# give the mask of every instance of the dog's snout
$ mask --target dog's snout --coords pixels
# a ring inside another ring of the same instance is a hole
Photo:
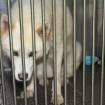
[[[18,73],[18,76],[20,80],[24,80],[24,73],[20,73],[19,75]],[[28,78],[28,74],[26,72],[25,76],[26,80]]]

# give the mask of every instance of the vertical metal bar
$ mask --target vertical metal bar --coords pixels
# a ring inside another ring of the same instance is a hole
[[[25,53],[24,40],[24,33],[23,20],[23,11],[22,4],[22,0],[18,0],[19,6],[19,13],[20,27],[20,35],[21,45],[21,49],[22,63],[22,68],[24,75],[24,95],[25,101],[25,105],[27,105],[27,100],[26,87],[26,77],[25,72],[26,74],[25,61]]]
[[[85,72],[86,74],[85,70],[86,72],[85,68],[85,64],[86,60],[85,61],[86,57],[85,59],[86,53],[86,0],[84,0],[84,30],[83,43],[83,105],[85,105]]]
[[[43,35],[43,62],[44,76],[45,90],[45,105],[47,105],[47,76],[46,63],[46,41],[45,28],[45,0],[41,0],[41,5],[42,17],[42,21]]]
[[[9,31],[9,39],[10,49],[10,53],[12,66],[13,82],[13,86],[14,98],[14,105],[17,105],[16,94],[16,90],[15,77],[15,70],[13,69],[15,69],[14,65],[14,61],[13,50],[13,41],[12,28],[12,24],[11,11],[11,2],[12,1],[8,0],[8,25],[9,29],[8,27]]]
[[[93,9],[93,43],[92,56],[92,105],[94,105],[94,73],[95,65],[94,61],[95,53],[95,30],[96,22],[95,24],[96,21],[96,17],[95,19],[96,15],[96,0],[94,0],[93,4],[94,2]]]
[[[101,78],[101,92],[100,101],[100,105],[103,105],[103,92],[104,86],[103,88],[104,80],[104,65],[105,59],[104,61],[105,55],[104,56],[105,52],[105,0],[104,0],[104,4],[103,17],[103,38],[102,51],[102,65]]]
[[[6,105],[6,98],[5,93],[5,89],[4,76],[3,65],[2,52],[2,45],[1,32],[1,27],[0,30],[0,67],[1,77],[2,87],[2,91],[3,101],[3,105]]]
[[[63,35],[64,39],[63,37],[64,41],[63,39],[64,51],[63,50],[64,54],[64,99],[65,97],[64,105],[67,105],[67,0],[64,0],[64,1],[63,5],[64,3],[63,7],[64,5],[63,9],[64,7],[63,13],[64,11],[63,17],[64,15],[63,19],[64,18],[63,22],[64,26],[64,31]]]
[[[57,70],[56,65],[56,55],[57,57],[56,52],[56,0],[51,1],[53,2],[52,5],[52,17],[53,31],[53,59],[54,63],[53,61],[54,67],[53,66],[54,72],[54,100],[55,98],[54,102],[55,100],[55,105],[57,105],[57,74],[56,70],[57,72],[56,68]]]
[[[74,47],[73,45],[73,54],[74,52],[73,59],[73,64],[74,78],[74,105],[76,105],[76,0],[74,0],[74,37],[73,41],[74,39],[73,43]]]
[[[34,78],[34,85],[35,99],[35,105],[38,105],[37,94],[37,76],[36,63],[36,49],[35,36],[35,13],[34,9],[35,11],[34,4],[34,0],[30,0],[31,16],[31,21],[32,35],[32,42],[33,56],[33,64]]]

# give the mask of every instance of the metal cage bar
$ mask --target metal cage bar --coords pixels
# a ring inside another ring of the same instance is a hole
[[[86,57],[86,0],[84,0],[84,21],[83,19],[84,23],[84,30],[83,43],[83,105],[85,105],[85,75],[86,71],[85,73],[86,69],[85,66],[86,60],[85,55]]]
[[[95,53],[95,33],[96,19],[96,0],[94,0],[93,11],[93,42],[92,55],[92,105],[94,105],[94,75],[95,65],[94,61]]]
[[[13,85],[14,99],[14,105],[17,105],[16,94],[16,90],[15,77],[15,70],[13,69],[15,69],[14,65],[14,61],[13,50],[13,41],[12,28],[12,23],[11,10],[11,5],[10,0],[8,0],[7,4],[8,2],[8,24],[9,34],[9,38],[10,50],[10,54],[12,66],[11,70],[12,68],[13,80]]]
[[[42,22],[43,36],[43,63],[44,77],[45,91],[45,105],[47,105],[47,101],[48,103],[47,98],[47,72],[46,68],[47,70],[46,63],[46,41],[45,28],[45,0],[41,0],[41,6],[42,18]]]
[[[74,47],[73,45],[73,64],[74,78],[74,105],[76,105],[76,0],[74,0],[74,29],[73,33],[74,31],[73,43]]]
[[[54,103],[56,105],[57,105],[57,70],[55,69],[57,69],[56,65],[57,67],[56,62],[56,55],[57,57],[56,52],[56,0],[53,0],[52,3],[52,17],[53,31],[53,59],[54,63],[53,61],[54,67],[53,66],[54,72],[54,100],[55,98]]]
[[[36,49],[35,36],[35,13],[34,9],[35,11],[34,4],[34,0],[30,0],[31,16],[31,21],[32,35],[32,42],[33,56],[33,64],[34,78],[34,85],[35,99],[35,105],[38,105],[38,101],[37,96],[38,98],[37,93],[37,76],[36,63]]]
[[[105,59],[104,61],[105,55],[104,56],[105,52],[105,0],[104,0],[104,4],[103,17],[103,38],[102,51],[102,65],[101,78],[101,92],[100,101],[100,105],[103,105],[103,96],[104,82],[104,65]]]
[[[63,26],[64,30],[62,31],[64,31],[63,35],[64,39],[63,37],[64,41],[63,39],[63,45],[64,59],[64,99],[65,97],[64,105],[67,105],[67,0],[64,0],[63,5],[64,3],[63,7],[64,5],[63,10],[64,8],[63,13],[64,11],[63,16],[63,20],[64,18],[63,22],[64,28]]]
[[[6,105],[6,100],[5,89],[4,76],[3,65],[2,52],[2,45],[1,32],[1,27],[0,30],[0,67],[1,77],[2,89],[3,102],[3,105]]]
[[[27,100],[26,87],[26,77],[25,72],[26,74],[25,61],[25,53],[24,40],[24,32],[23,19],[23,13],[22,0],[18,0],[19,8],[19,14],[20,28],[20,35],[21,45],[21,49],[22,63],[22,70],[24,74],[24,96],[25,102],[24,100],[25,104],[26,105],[27,105]]]

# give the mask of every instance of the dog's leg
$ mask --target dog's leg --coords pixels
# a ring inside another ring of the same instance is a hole
[[[57,104],[59,105],[63,103],[63,97],[61,93],[61,74],[60,76],[61,72],[61,67],[63,54],[63,44],[61,43],[60,42],[58,47],[57,45]],[[53,86],[54,88],[53,84],[55,83],[52,83],[52,98],[51,102],[54,103],[54,91]]]
[[[69,78],[73,76],[73,49],[72,46],[70,50],[69,48],[69,52],[67,56],[67,77]],[[78,42],[76,42],[76,70],[77,70],[81,62],[82,48],[80,43]],[[62,83],[64,80],[63,81],[64,74],[64,66],[63,68],[64,63],[62,66],[61,77]],[[69,82],[67,78],[67,84]],[[70,48],[69,45],[68,47]]]
[[[69,83],[68,77],[69,78],[73,76],[73,49],[74,48],[70,49],[71,47],[68,46],[70,51],[69,52],[67,56],[67,75],[68,79],[67,77],[67,83]],[[76,70],[77,70],[81,62],[82,48],[79,42],[76,42]],[[64,75],[64,66],[63,68],[64,64],[62,64],[62,68],[61,71],[62,69],[61,74],[61,78],[62,86],[64,83],[64,77],[63,79]]]
[[[37,77],[40,85],[43,86],[44,86],[44,82],[43,69],[43,63],[39,63],[37,66]]]
[[[40,86],[41,85],[44,86],[44,80],[43,67],[43,63],[41,63],[37,65],[37,77],[39,81]],[[47,60],[47,76],[48,78],[52,78],[53,76],[52,62],[49,60]],[[47,81],[47,86],[49,83],[47,79]]]
[[[71,51],[67,57],[67,77],[69,77],[73,76],[73,50],[71,50]],[[76,71],[79,66],[81,62],[82,48],[79,42],[76,42]]]
[[[34,78],[32,77],[30,82],[28,86],[27,87],[27,98],[32,97],[33,97],[34,91]],[[22,91],[21,96],[21,98],[24,98],[24,91]]]
[[[33,97],[34,91],[34,79],[33,76],[30,83],[27,87],[27,97]]]

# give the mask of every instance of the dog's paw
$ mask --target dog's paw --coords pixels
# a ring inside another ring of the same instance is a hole
[[[44,83],[44,79],[40,79],[39,82],[40,85],[42,86],[46,85]],[[49,85],[49,82],[47,78],[47,85]]]
[[[64,100],[62,95],[57,95],[57,105],[59,105],[63,104]],[[51,100],[51,103],[55,104],[54,103],[54,95]]]
[[[34,93],[33,91],[29,90],[28,89],[26,95],[27,93],[27,98],[33,97]],[[24,92],[23,90],[20,96],[22,98],[24,98]]]

